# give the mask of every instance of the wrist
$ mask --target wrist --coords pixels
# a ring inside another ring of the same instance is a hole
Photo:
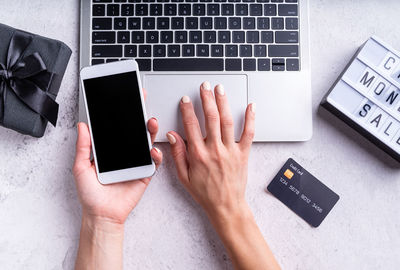
[[[86,229],[93,233],[96,232],[101,232],[107,234],[112,234],[116,235],[123,234],[124,232],[124,225],[123,223],[119,223],[104,217],[96,216],[91,215],[84,212],[82,215],[82,229]]]

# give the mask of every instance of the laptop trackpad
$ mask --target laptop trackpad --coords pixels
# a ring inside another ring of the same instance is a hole
[[[224,85],[225,92],[228,98],[235,125],[235,139],[239,139],[243,128],[244,118],[248,98],[247,83],[247,75],[191,75],[187,74],[177,75],[159,75],[145,74],[142,79],[143,83],[143,87],[147,89],[147,96],[146,105],[148,117],[156,117],[159,122],[159,131],[156,142],[166,141],[165,135],[168,131],[175,130],[184,137],[184,131],[182,125],[182,120],[179,108],[179,103],[182,96],[187,95],[192,99],[195,109],[203,134],[206,135],[204,127],[204,118],[199,91],[202,82],[207,80],[211,83],[212,88],[219,83]]]

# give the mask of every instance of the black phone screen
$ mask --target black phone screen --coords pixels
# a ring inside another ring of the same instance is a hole
[[[142,107],[136,71],[83,80],[84,88],[96,154],[99,173],[112,171],[148,165],[152,163],[148,144],[147,131]]]

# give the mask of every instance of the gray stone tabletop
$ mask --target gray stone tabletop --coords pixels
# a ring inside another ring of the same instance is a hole
[[[351,58],[358,46],[373,34],[379,36],[394,47],[400,50],[400,1],[356,0],[330,1],[326,0],[310,0],[314,136],[310,141],[303,143],[257,143],[253,146],[250,160],[247,197],[261,230],[284,269],[398,269],[400,261],[400,165],[340,121],[318,109],[319,102]],[[81,214],[71,171],[76,135],[78,83],[79,19],[79,0],[0,0],[0,22],[63,41],[71,47],[73,52],[57,101],[61,104],[57,129],[49,126],[44,137],[38,140],[0,127],[0,269],[72,269],[77,249]],[[160,143],[159,147],[165,152],[165,160],[137,208],[131,214],[127,222],[124,255],[125,269],[232,269],[232,265],[220,241],[203,212],[188,195],[178,182],[170,155],[168,145]],[[340,195],[340,200],[319,228],[312,228],[277,200],[265,191],[267,185],[288,157],[292,157]]]

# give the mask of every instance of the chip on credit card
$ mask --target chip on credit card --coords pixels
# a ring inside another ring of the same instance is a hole
[[[312,175],[294,160],[290,158],[285,164],[267,187],[268,191],[313,227],[318,227],[322,222],[340,198],[338,195]]]

